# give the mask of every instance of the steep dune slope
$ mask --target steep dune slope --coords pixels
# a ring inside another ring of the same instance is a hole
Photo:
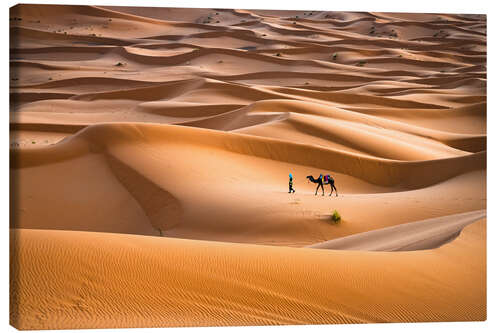
[[[481,219],[486,216],[485,210],[445,216],[422,221],[414,222],[354,235],[312,245],[311,248],[352,250],[389,251],[411,251],[435,248],[454,240],[461,232],[464,227]]]

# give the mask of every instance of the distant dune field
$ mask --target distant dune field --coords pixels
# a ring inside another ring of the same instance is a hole
[[[52,5],[18,5],[10,9],[10,178],[11,182],[10,323],[18,329],[36,329],[299,324],[486,320],[486,16],[478,15],[114,7]],[[305,177],[328,173],[334,177],[339,196],[326,184],[324,197]],[[293,173],[294,194],[288,194],[288,173]],[[336,209],[342,220],[334,224],[331,217]]]

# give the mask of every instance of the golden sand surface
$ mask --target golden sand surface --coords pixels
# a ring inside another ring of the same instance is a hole
[[[10,125],[11,235],[10,323],[18,329],[38,329],[445,321],[486,320],[486,17],[482,15],[159,8],[46,5],[18,5],[10,9]],[[339,196],[326,184],[324,197],[305,176],[333,175]],[[296,193],[288,194],[288,173],[293,174]],[[341,214],[340,224],[330,221],[334,209]]]

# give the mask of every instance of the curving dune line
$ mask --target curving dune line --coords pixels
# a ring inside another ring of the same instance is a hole
[[[236,110],[243,107],[243,104],[214,104],[190,103],[159,101],[155,101],[151,102],[143,102],[138,105],[138,111],[157,114],[172,117],[177,117],[181,119],[191,118],[208,117],[222,114]]]
[[[112,52],[117,54],[128,60],[141,64],[150,65],[157,65],[168,66],[179,65],[198,58],[209,55],[227,55],[265,62],[274,64],[285,65],[308,65],[314,67],[325,67],[316,61],[310,60],[295,60],[276,57],[263,54],[252,53],[242,50],[238,50],[223,48],[198,48],[178,55],[168,56],[149,56],[134,52],[133,48],[120,47],[122,48],[115,48]]]
[[[11,60],[10,65],[14,70],[31,69],[38,69],[52,71],[62,71],[60,70],[69,71],[83,71],[85,70],[90,71],[101,70],[104,68],[95,66],[95,67],[91,66],[69,65],[62,65],[55,62],[51,63],[40,61],[18,60]]]
[[[463,156],[467,154],[465,149],[458,149],[456,147],[473,149],[484,150],[481,140],[482,136],[458,136],[451,134],[437,131],[431,134],[426,133],[415,128],[408,128],[406,133],[402,131],[396,134],[389,127],[382,129],[372,126],[339,119],[327,121],[315,116],[290,114],[290,116],[273,119],[271,124],[270,121],[258,123],[251,127],[251,123],[244,122],[241,116],[237,124],[245,127],[236,129],[237,132],[261,136],[280,138],[281,137],[289,137],[288,141],[296,141],[293,132],[307,134],[313,137],[324,139],[331,143],[340,144],[372,156],[386,159],[411,161],[420,160],[430,160],[438,158]],[[247,114],[246,120],[255,119],[258,113]],[[207,128],[207,121],[203,120],[195,123]],[[237,126],[233,120],[231,126]],[[391,149],[386,149],[387,145],[391,145]],[[429,140],[428,134],[431,138],[436,140]],[[442,141],[445,145],[436,141]],[[214,116],[211,121],[215,120]]]
[[[461,232],[468,225],[486,217],[486,210],[482,210],[471,212],[451,215],[419,221],[367,232],[328,241],[312,245],[307,247],[322,249],[351,250],[368,251],[411,251],[424,250],[436,248],[454,240]]]
[[[28,85],[20,86],[16,86],[17,89],[25,88],[26,89],[43,89],[60,88],[64,88],[72,86],[88,85],[111,86],[115,91],[117,87],[124,87],[128,88],[142,86],[152,86],[157,85],[162,83],[148,81],[144,81],[128,79],[113,78],[101,77],[80,77],[76,78],[72,78],[68,79],[56,80],[50,82]]]
[[[459,141],[463,142],[486,139],[483,134],[476,135],[472,134],[466,135],[452,132],[445,130],[436,130],[427,128],[409,123],[409,119],[419,116],[423,119],[429,118],[435,121],[440,118],[444,119],[448,122],[452,121],[459,115],[468,120],[472,129],[473,120],[476,123],[484,120],[485,114],[484,104],[478,104],[468,107],[445,110],[438,109],[410,110],[397,108],[392,110],[388,108],[371,108],[367,109],[353,108],[354,112],[350,112],[349,108],[342,109],[337,107],[331,107],[309,103],[303,101],[281,100],[273,100],[269,101],[260,101],[252,104],[248,109],[249,112],[258,111],[268,111],[286,113],[295,113],[309,115],[319,116],[322,124],[336,125],[333,120],[341,120],[350,121],[371,126],[369,129],[378,130],[381,128],[418,136],[449,144],[454,147],[459,146]],[[383,116],[392,115],[394,119],[387,119]],[[485,146],[480,146],[477,151],[485,150]],[[351,137],[350,141],[355,141],[356,137]],[[333,130],[330,135],[336,135]]]
[[[46,92],[22,91],[23,92],[17,91],[10,91],[10,102],[15,104],[20,103],[26,103],[43,100],[52,99],[66,99],[75,96],[75,94],[65,93],[50,92]]]
[[[282,71],[271,71],[267,72],[254,72],[245,74],[231,75],[221,75],[213,74],[209,77],[220,80],[228,81],[247,80],[258,79],[281,78],[285,78],[296,77],[305,78],[310,77],[310,73],[293,71],[294,72]],[[355,75],[351,74],[323,73],[314,73],[315,78],[335,81],[350,82],[372,82],[380,79],[377,77],[372,77],[359,73]]]
[[[25,122],[21,123],[10,123],[10,131],[31,131],[52,132],[75,133],[81,130],[88,125],[68,124],[59,124],[37,123],[28,123]]]
[[[46,40],[50,40],[63,41],[68,42],[68,40],[73,43],[78,42],[85,42],[90,44],[94,44],[115,45],[130,45],[134,43],[134,39],[121,39],[105,37],[91,36],[79,35],[73,34],[68,36],[60,33],[48,32],[41,30],[32,29],[24,27],[11,27],[10,32],[11,36],[17,37],[13,41],[15,47],[17,46],[16,42],[20,37],[24,39]]]
[[[383,186],[400,186],[408,188],[419,188],[440,182],[465,172],[485,168],[486,152],[476,153],[458,157],[414,162],[398,161],[369,157],[337,150],[280,140],[234,133],[227,133],[206,129],[147,124],[125,124],[105,124],[86,127],[75,136],[52,147],[11,151],[11,168],[20,168],[57,162],[77,157],[90,152],[105,152],[109,146],[132,144],[139,142],[161,142],[166,144],[180,140],[185,144],[211,147],[242,154],[329,170],[353,176],[371,183]],[[433,172],[436,168],[442,171],[438,173]]]
[[[183,93],[188,89],[212,89],[216,86],[220,92],[224,88],[233,93],[238,89],[244,92],[246,98],[260,99],[265,91],[221,83],[195,80],[157,84],[153,87],[137,88],[94,94],[80,95],[74,99],[85,100],[90,98],[110,100],[124,98],[125,94],[128,99],[137,98],[147,100],[156,94],[156,98],[167,98],[171,101],[142,102],[137,105],[137,111],[160,115],[170,123],[223,130],[237,130],[252,134],[257,134],[252,129],[242,130],[247,127],[266,124],[275,120],[284,120],[290,112],[319,117],[314,125],[304,123],[307,118],[301,117],[300,126],[294,126],[298,129],[304,129],[311,134],[325,138],[333,142],[348,142],[348,145],[361,147],[366,146],[366,141],[356,143],[368,134],[381,133],[380,127],[399,132],[402,139],[408,141],[408,135],[421,137],[419,145],[433,146],[437,147],[436,142],[429,142],[429,139],[443,143],[451,147],[470,152],[479,152],[485,150],[486,138],[481,134],[461,134],[440,130],[430,129],[417,125],[411,125],[406,123],[417,115],[422,118],[422,123],[426,119],[448,119],[453,122],[458,115],[469,118],[468,126],[475,127],[484,117],[484,103],[469,107],[443,110],[420,109],[410,112],[406,109],[396,108],[389,109],[371,108],[367,110],[358,108],[352,108],[353,112],[335,107],[330,107],[306,102],[279,100],[260,101],[252,104],[248,107],[242,108],[243,104],[212,104],[176,102],[172,101],[179,92]],[[375,156],[402,160],[430,159],[424,155],[418,154],[404,157],[392,154],[396,149],[382,153],[375,153]],[[349,133],[341,134],[345,130],[341,126],[348,124],[344,121],[364,123],[363,129],[359,136],[353,136]],[[17,128],[24,126],[35,126],[34,118],[30,119],[21,115],[16,121],[20,124]],[[257,114],[271,113],[279,117],[257,117]],[[381,142],[382,137],[372,137],[368,142]],[[397,116],[397,120],[384,119],[381,115]],[[385,135],[400,140],[395,134],[385,131]],[[50,113],[44,112],[47,118],[47,124],[51,122]],[[432,155],[432,158],[444,157],[449,155]],[[365,148],[360,150],[375,152],[372,148]],[[39,129],[43,129],[43,123],[38,123]],[[73,108],[80,108],[84,105],[74,105]],[[456,128],[453,124],[449,123],[449,128]],[[378,143],[379,150],[385,146]],[[270,98],[281,96],[267,95]],[[447,151],[440,148],[441,153]],[[287,94],[282,97],[291,97]],[[31,125],[20,125],[24,123]]]
[[[187,91],[200,87],[207,82],[205,79],[192,79],[188,80],[183,80],[164,83],[151,87],[125,88],[108,92],[98,93],[82,94],[75,96],[74,100],[81,100],[90,101],[98,99],[133,99],[145,101],[160,99],[169,99],[183,94]]]
[[[190,79],[185,80],[169,82],[152,87],[122,89],[109,92],[84,94],[83,93],[71,99],[90,101],[101,99],[127,99],[144,101],[153,100],[160,100],[173,99],[196,90],[201,91],[218,90],[218,94],[222,96],[227,95],[249,100],[253,100],[270,99],[282,96],[271,91],[266,91],[246,86],[223,82],[219,82],[208,79]]]

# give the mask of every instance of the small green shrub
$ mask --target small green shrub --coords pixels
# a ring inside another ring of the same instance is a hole
[[[335,223],[339,223],[341,221],[341,217],[337,210],[334,210],[334,211],[331,218],[334,224]]]
[[[366,61],[362,60],[358,62],[357,66],[360,66],[361,67],[365,65],[366,63]]]
[[[332,55],[332,60],[336,60],[337,59],[337,55],[339,54],[335,53]]]

